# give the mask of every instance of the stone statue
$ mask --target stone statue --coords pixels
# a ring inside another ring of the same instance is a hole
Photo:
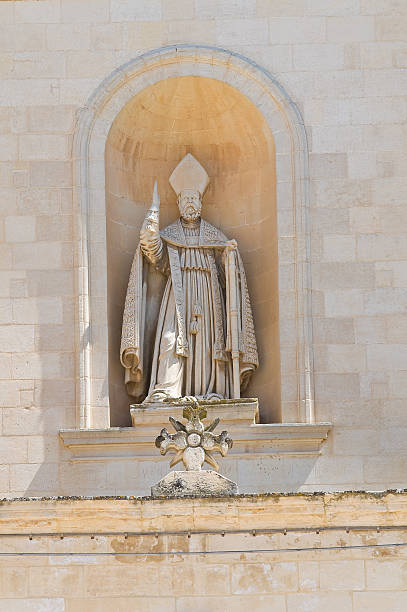
[[[209,177],[199,162],[188,153],[175,168],[169,180],[178,197],[180,218],[159,232],[159,210],[160,202],[155,182],[153,201],[140,231],[140,242],[133,261],[128,287],[123,322],[121,349],[121,362],[125,369],[125,380],[128,393],[139,401],[156,402],[178,397],[193,396],[202,399],[224,399],[239,398],[258,364],[257,349],[252,314],[243,264],[235,241],[227,239],[221,231],[201,218],[202,197],[209,183]],[[146,319],[149,315],[148,292],[148,265],[152,265],[167,277],[155,330],[154,348],[151,363],[145,363],[146,345]]]

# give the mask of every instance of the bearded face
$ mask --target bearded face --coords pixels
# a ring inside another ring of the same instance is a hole
[[[200,217],[201,213],[202,204],[201,199],[199,192],[191,189],[185,189],[179,194],[178,201],[178,205],[181,217],[186,221],[192,222],[196,220]]]

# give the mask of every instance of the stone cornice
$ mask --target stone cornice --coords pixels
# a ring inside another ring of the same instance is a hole
[[[321,446],[326,439],[331,428],[331,423],[320,423],[310,424],[300,423],[278,424],[244,424],[233,427],[221,421],[227,428],[233,439],[233,446],[228,455],[231,458],[243,457],[247,459],[261,455],[319,455],[321,451]],[[153,432],[150,427],[141,427],[97,429],[62,429],[59,434],[64,444],[72,453],[72,461],[100,461],[133,457],[138,460],[163,460],[154,445],[154,440],[159,431],[159,427],[157,423]],[[228,462],[226,457],[223,461]]]
[[[306,529],[367,529],[405,527],[407,523],[407,491],[390,491],[386,492],[359,492],[247,495],[225,498],[162,499],[109,497],[105,498],[44,498],[0,500],[0,534],[10,534],[95,533],[122,533],[197,532],[245,530],[281,530],[302,531]]]

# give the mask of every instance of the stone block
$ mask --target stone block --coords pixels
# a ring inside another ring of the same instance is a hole
[[[13,257],[14,267],[17,269],[29,269],[33,270],[40,269],[53,269],[61,267],[61,243],[55,242],[38,242],[36,243],[17,243],[13,245]],[[35,252],[35,257],[32,256]]]
[[[7,352],[31,351],[34,350],[34,326],[25,324],[23,325],[9,325],[0,327],[0,344],[2,351]]]
[[[320,569],[321,591],[336,591],[363,590],[365,586],[364,571],[364,560],[353,560],[347,559],[342,561],[324,561],[320,563]]]
[[[360,179],[362,180],[375,178],[377,174],[376,152],[363,152],[363,153],[351,151],[348,156],[348,174],[351,179]]]
[[[91,48],[95,50],[117,50],[122,49],[125,47],[127,36],[125,33],[125,25],[118,23],[110,23],[106,24],[97,24],[91,27]]]
[[[367,69],[389,68],[393,67],[393,59],[397,46],[394,42],[382,42],[377,41],[373,42],[365,42],[360,44],[361,62],[362,68]]]
[[[86,101],[92,93],[100,84],[100,77],[94,78],[87,77],[79,79],[80,78],[65,79],[61,81],[60,95],[61,103],[69,105],[84,105]],[[68,186],[72,187],[72,183]]]
[[[147,3],[136,3],[131,0],[111,0],[110,7],[110,13],[111,21],[115,22],[130,21],[148,21],[159,20],[162,18],[161,5],[161,0],[151,0]],[[104,22],[109,20],[103,19]]]
[[[391,151],[395,152],[398,159],[403,153],[403,142],[405,142],[406,132],[405,126],[388,124],[384,125],[377,124],[373,125],[365,126],[364,131],[364,149],[368,150],[378,148],[383,152]],[[393,179],[393,183],[385,179],[376,179],[374,182],[374,189],[372,189],[372,201],[369,205],[375,204],[382,206],[388,196],[382,192],[386,189],[394,188],[391,198],[395,195],[404,193],[403,185],[401,181]]]
[[[316,344],[353,344],[355,341],[355,336],[354,323],[352,318],[327,318],[313,317],[313,342]]]
[[[72,187],[72,163],[65,161],[34,161],[30,163],[30,173],[31,185],[34,187],[54,187],[59,189]]]
[[[361,456],[365,455],[372,456],[376,454],[379,447],[379,433],[373,429],[338,429],[334,431],[333,446],[335,455],[344,455],[349,456],[354,455]],[[325,581],[325,586],[327,585],[327,581]]]
[[[293,562],[284,562],[282,563],[264,563],[234,564],[232,567],[232,593],[239,595],[248,595],[252,593],[257,594],[275,592],[290,592],[298,590],[298,575],[297,564]]]
[[[245,18],[256,17],[256,6],[259,3],[254,0],[226,0],[223,2],[219,2],[216,0],[195,0],[195,17],[198,19],[216,19]],[[263,17],[267,15],[258,15]]]
[[[42,133],[51,132],[71,132],[73,128],[73,124],[74,120],[73,115],[73,106],[33,106],[28,109],[28,126],[30,132],[38,132]]]
[[[386,481],[386,487],[404,487],[405,477],[407,469],[407,457],[403,456],[386,457],[382,455],[375,457],[365,457],[363,470],[364,474],[364,482],[368,483],[377,483]]]
[[[193,19],[195,11],[195,4],[197,4],[197,9],[198,16],[200,19],[199,10],[201,8],[202,2],[195,3],[194,0],[181,0],[175,3],[171,0],[162,0],[162,18],[164,21]],[[209,18],[215,18],[214,13]],[[208,1],[203,4],[207,5]],[[228,1],[223,4],[228,4]],[[215,7],[216,3],[214,3]]]
[[[216,40],[218,44],[226,46],[260,44],[266,44],[268,39],[268,32],[267,21],[263,19],[227,19],[216,22]]]
[[[208,44],[212,44],[216,42],[216,28],[215,21],[202,21],[193,20],[189,21],[170,21],[167,25],[167,37],[168,43],[175,43],[182,39],[186,42],[193,43],[197,40],[205,38]]]
[[[363,261],[391,260],[392,259],[407,259],[407,237],[403,235],[377,234],[371,234],[365,235],[361,234],[358,238],[357,247],[358,258]]]
[[[19,380],[36,379],[53,379],[61,377],[66,374],[68,376],[73,373],[65,370],[69,358],[67,357],[63,364],[61,362],[62,360],[57,353],[20,353],[12,356],[12,371],[13,379]]]
[[[299,583],[299,591],[315,591],[319,589],[320,585],[320,564],[316,561],[298,561]]]
[[[34,24],[23,24],[11,25],[3,30],[0,42],[0,51],[40,51],[45,49],[45,30],[46,26],[38,23]]]
[[[162,597],[152,596],[130,597],[121,596],[113,598],[105,597],[96,599],[84,598],[66,598],[64,612],[82,612],[86,609],[86,612],[110,612],[113,610],[116,612],[127,612],[132,609],[137,610],[143,610],[143,612],[161,612],[164,610],[167,612],[175,612],[184,611],[182,603],[178,603],[181,599],[177,599],[177,604],[174,597]],[[185,598],[188,602],[192,601],[194,606],[198,606],[201,601],[202,597],[196,598],[192,597],[190,598]],[[214,598],[210,598],[210,600],[218,600],[218,597]],[[194,607],[193,609],[198,611],[199,609]],[[179,610],[176,611],[175,605]],[[276,609],[276,612],[281,611]]]
[[[317,593],[305,593],[287,594],[287,612],[299,612],[300,610],[316,612],[325,612],[329,609],[332,612],[352,612],[352,601],[351,594],[347,592],[325,592],[321,591]]]
[[[55,495],[58,490],[58,463],[30,464],[14,464],[10,466],[10,491],[12,496],[17,496],[25,493],[33,496],[44,495]],[[37,590],[38,594],[41,588],[45,588],[43,583]],[[44,595],[50,594],[51,589],[47,592],[43,591]]]
[[[117,62],[114,51],[110,50],[94,51],[89,51],[70,51],[66,53],[66,74],[68,78],[73,78],[102,77],[108,74],[116,68]]]
[[[90,24],[86,23],[71,23],[68,25],[60,24],[49,26],[47,28],[46,34],[47,46],[50,51],[62,51],[86,49],[90,49]]]
[[[363,136],[363,128],[356,126],[352,126],[342,125],[340,126],[318,126],[312,127],[312,151],[316,153],[341,153],[345,151],[351,152],[362,148]]]
[[[365,16],[355,16],[333,17],[328,16],[326,22],[326,34],[328,42],[346,43],[351,42],[373,41],[375,39],[374,18]]]
[[[320,458],[313,468],[310,472],[305,482],[309,485],[315,485],[317,483],[326,490],[355,490],[359,487],[358,483],[363,482],[363,461],[362,457],[354,456],[325,456]]]
[[[405,561],[396,559],[386,560],[378,560],[365,560],[366,570],[366,584],[369,590],[396,589],[405,588],[407,585],[407,578],[405,570]]]
[[[400,370],[405,369],[405,366],[407,358],[407,345],[403,344],[380,344],[374,345],[375,344],[367,346],[367,365],[369,370],[377,371],[390,370]]]
[[[109,0],[87,0],[85,4],[82,0],[61,0],[61,18],[62,22],[72,24],[79,22],[87,22],[92,24],[99,22],[109,22]]]
[[[358,398],[360,394],[360,386],[358,374],[350,373],[344,373],[340,374],[334,373],[316,373],[315,378],[316,397],[318,401],[329,399],[336,399],[340,401],[347,399],[351,399]]]
[[[325,292],[325,312],[327,317],[340,317],[342,316],[347,317],[364,314],[363,292],[358,289],[345,289],[343,290],[331,290]]]
[[[42,215],[37,218],[37,240],[44,241],[50,240],[55,241],[73,241],[72,215],[64,215]]]
[[[389,41],[396,41],[405,42],[405,31],[407,27],[407,16],[393,15],[377,16],[375,21],[376,25],[376,37],[378,40]]]
[[[29,594],[34,597],[53,596],[68,596],[75,592],[78,596],[83,595],[83,584],[84,568],[79,566],[77,567],[34,567],[30,568]]]
[[[356,340],[357,344],[380,344],[386,342],[386,323],[384,319],[379,317],[360,317],[355,320]]]
[[[28,294],[33,297],[52,296],[58,297],[74,295],[74,275],[72,270],[31,270],[27,272],[27,282]]]
[[[215,497],[236,495],[238,491],[236,483],[233,482],[212,470],[203,470],[199,471],[176,471],[170,472],[161,480],[150,488],[152,497],[164,497],[166,498],[192,496],[199,497]]]
[[[134,50],[149,48],[150,46],[157,47],[162,45],[167,42],[167,31],[166,24],[161,21],[145,21],[141,22],[131,22],[128,24],[127,49]]]
[[[342,45],[328,44],[308,44],[294,45],[293,50],[293,60],[294,68],[298,70],[313,70],[317,71],[342,69],[344,66],[344,49]]]
[[[59,135],[21,135],[19,141],[20,150],[19,154],[21,159],[30,161],[33,160],[62,160],[67,158],[67,140],[65,136]]]
[[[407,605],[407,591],[403,590],[387,590],[382,592],[376,591],[355,592],[353,595],[353,612],[381,612],[386,609],[392,612],[404,612]]]
[[[310,174],[313,179],[342,178],[347,178],[347,155],[344,153],[310,153]]]
[[[344,235],[328,235],[323,235],[323,259],[328,262],[330,261],[334,262],[343,261],[354,261],[356,253],[356,240],[354,236]]]
[[[203,596],[195,597],[191,595],[178,597],[176,601],[177,608],[177,612],[190,612],[192,609],[195,612],[206,612],[209,610],[212,612],[222,612],[227,609],[230,612],[243,612],[247,611],[247,606],[250,605],[253,611],[260,612],[286,612],[284,596],[280,594],[266,595],[260,595],[252,594],[248,597],[235,595],[227,597],[215,596]]]
[[[320,17],[310,17],[290,17],[272,18],[269,20],[270,40],[270,44],[320,43],[325,42],[325,20]]]
[[[0,602],[0,606],[8,612],[29,612],[36,609],[42,612],[66,612],[64,598],[62,597],[46,597],[42,598],[24,598],[2,599]]]
[[[338,373],[359,372],[363,372],[366,367],[366,350],[364,346],[344,344],[328,344],[326,347],[326,356],[325,371]]]
[[[338,98],[363,97],[365,94],[363,72],[360,70],[352,70],[349,69],[340,71],[334,70],[321,72],[315,82],[315,96],[325,98]]]
[[[365,94],[367,96],[375,96],[377,93],[382,91],[386,93],[386,96],[405,96],[407,92],[407,77],[405,71],[406,70],[393,68],[392,70],[364,70]]]
[[[359,5],[353,1],[355,0],[345,0],[339,3],[335,0],[307,0],[306,9],[307,14],[332,17],[330,16],[337,16],[354,15],[359,13]]]
[[[14,135],[10,134],[0,134],[0,161],[8,161],[11,159],[17,159],[18,142],[18,138]]]
[[[60,8],[59,4],[53,0],[43,0],[39,3],[35,0],[26,0],[25,2],[16,4],[15,7],[15,19],[16,23],[34,23],[38,24],[43,23],[58,23],[60,20]]]
[[[404,313],[407,307],[407,288],[379,288],[374,291],[369,291],[364,294],[364,314],[373,315]]]
[[[36,232],[36,218],[32,216],[24,216],[9,216],[5,218],[5,238],[7,242],[32,242],[35,240]]]

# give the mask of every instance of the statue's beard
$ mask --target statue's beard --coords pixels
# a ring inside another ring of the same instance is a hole
[[[190,222],[198,220],[200,216],[200,209],[197,208],[191,205],[188,205],[180,211],[181,216],[185,221]]]

